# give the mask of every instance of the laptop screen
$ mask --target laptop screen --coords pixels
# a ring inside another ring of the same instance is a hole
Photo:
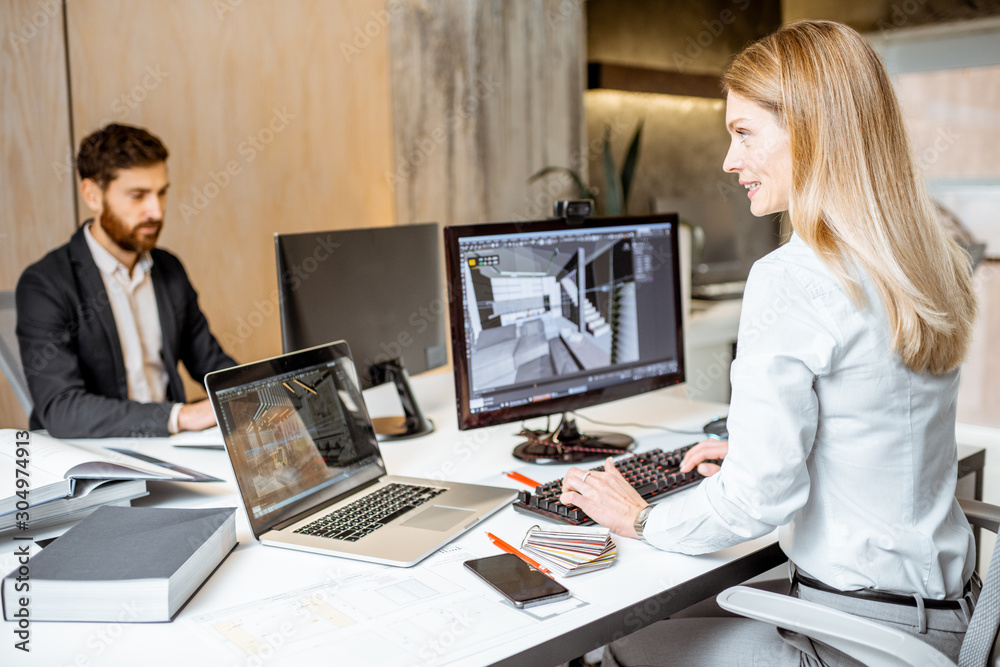
[[[337,343],[221,371],[208,377],[207,381],[233,468],[255,535],[303,511],[344,494],[384,474],[384,468],[346,344]]]

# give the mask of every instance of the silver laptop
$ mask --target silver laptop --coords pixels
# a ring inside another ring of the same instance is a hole
[[[386,475],[373,427],[367,413],[347,343],[341,341],[207,374],[205,384],[220,427],[253,535],[263,544],[400,566],[410,566],[511,502],[517,493],[511,489]]]

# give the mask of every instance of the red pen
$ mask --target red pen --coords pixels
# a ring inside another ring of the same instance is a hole
[[[506,552],[516,556],[526,563],[533,567],[537,570],[547,575],[551,576],[552,572],[517,549],[491,533],[487,532],[487,535],[493,543]]]
[[[507,472],[506,475],[510,478],[525,484],[534,488],[540,486],[539,483],[519,473],[515,472]]]

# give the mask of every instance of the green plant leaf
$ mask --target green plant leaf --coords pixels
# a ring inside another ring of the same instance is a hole
[[[580,199],[596,199],[596,193],[590,188],[586,184],[578,173],[568,168],[562,167],[549,166],[542,169],[531,176],[528,181],[529,184],[554,173],[563,173],[568,175],[574,182],[577,188],[578,195]]]
[[[627,152],[621,171],[622,197],[623,208],[627,210],[627,204],[637,165],[639,154],[639,146],[644,123],[644,120],[640,120]]]
[[[617,216],[622,215],[623,211],[622,185],[612,156],[610,144],[610,129],[607,125],[604,132],[603,147],[603,162],[605,182],[605,214],[609,216]]]

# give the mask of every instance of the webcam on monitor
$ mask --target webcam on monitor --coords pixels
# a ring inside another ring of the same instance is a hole
[[[592,215],[594,207],[594,200],[587,199],[585,200],[560,200],[553,203],[554,217],[569,220],[567,221],[581,220]]]

